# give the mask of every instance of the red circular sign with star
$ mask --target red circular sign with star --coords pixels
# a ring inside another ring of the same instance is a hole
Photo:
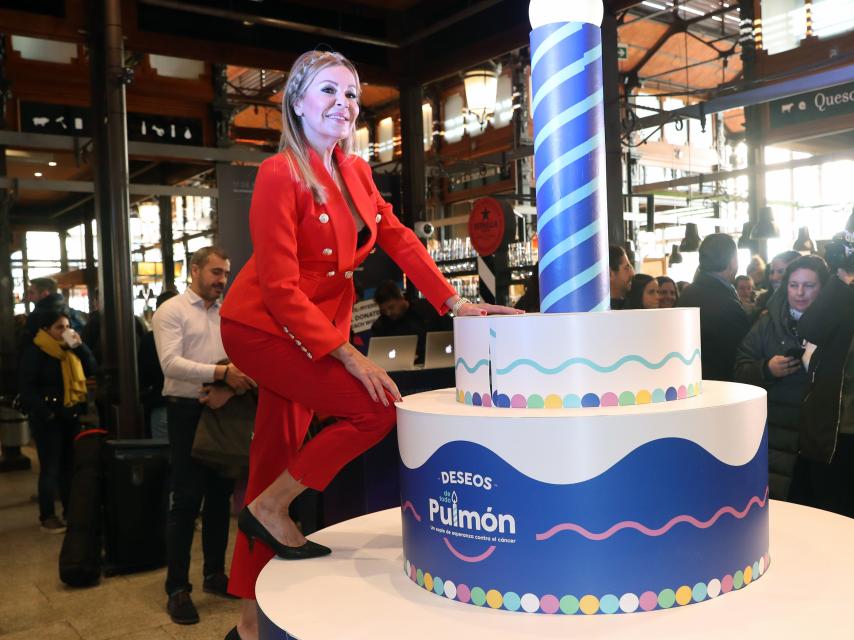
[[[494,254],[500,248],[505,239],[506,225],[506,216],[504,204],[495,198],[485,197],[474,202],[468,222],[468,230],[472,245],[480,256],[486,256]]]

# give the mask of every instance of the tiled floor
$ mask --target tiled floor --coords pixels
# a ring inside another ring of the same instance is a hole
[[[114,637],[127,640],[220,639],[236,623],[240,602],[224,600],[204,593],[199,588],[192,594],[202,620],[198,625],[180,626],[172,623],[165,611],[166,597],[163,590],[166,569],[103,579],[98,586],[84,589],[68,588],[58,578],[58,558],[63,536],[43,533],[39,530],[37,505],[30,500],[36,489],[37,471],[0,473],[0,640],[103,640]],[[201,586],[201,546],[198,534],[193,550],[192,580]],[[237,523],[232,522],[227,558],[230,559]],[[26,455],[36,463],[36,455],[32,449],[25,449]]]

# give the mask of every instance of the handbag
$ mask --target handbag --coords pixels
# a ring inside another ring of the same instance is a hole
[[[249,453],[257,407],[257,392],[253,389],[241,395],[232,397],[225,405],[215,410],[205,406],[202,411],[197,427],[193,443],[191,455],[201,463],[216,468],[223,476],[237,479],[245,476],[249,466]]]

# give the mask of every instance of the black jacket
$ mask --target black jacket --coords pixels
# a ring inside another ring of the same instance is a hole
[[[806,371],[801,367],[796,373],[780,378],[773,377],[766,364],[775,355],[785,355],[787,350],[801,346],[798,324],[790,317],[785,291],[780,291],[778,295],[772,296],[767,307],[768,312],[755,323],[738,348],[735,369],[735,381],[762,387],[767,391],[769,439],[769,484],[770,496],[775,499],[787,499],[798,455],[799,426],[799,416],[802,399],[808,387],[809,381]]]
[[[732,381],[736,350],[750,328],[749,320],[739,301],[735,291],[713,276],[703,272],[698,272],[692,284],[685,288],[677,303],[676,307],[700,307],[702,377],[706,380]]]
[[[850,426],[854,418],[854,323],[854,290],[834,276],[827,283],[817,299],[804,314],[798,326],[802,336],[817,346],[810,361],[809,373],[811,380],[810,388],[804,400],[801,415],[800,453],[803,457],[816,462],[830,463],[835,453],[839,428],[842,423]]]
[[[34,344],[30,343],[22,355],[19,371],[19,391],[23,408],[34,420],[49,421],[57,411],[61,411],[64,392],[60,361],[48,355]],[[72,351],[80,360],[87,378],[95,373],[96,365],[93,355],[84,343]]]

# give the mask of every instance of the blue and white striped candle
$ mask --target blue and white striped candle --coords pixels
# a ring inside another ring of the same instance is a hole
[[[531,25],[532,106],[535,136],[534,148],[536,165],[541,311],[554,313],[608,310],[610,297],[608,269],[604,118],[600,27],[603,15],[602,0],[532,0],[528,6]]]

